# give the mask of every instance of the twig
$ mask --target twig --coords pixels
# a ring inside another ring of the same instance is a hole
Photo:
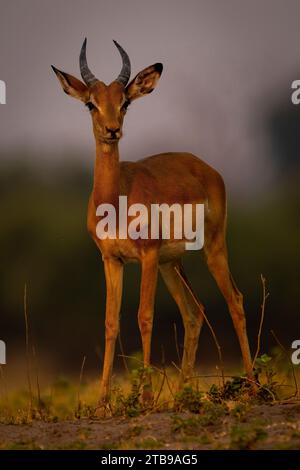
[[[159,399],[161,394],[164,387],[165,382],[166,378],[165,380],[165,375],[164,373],[162,380],[161,385],[156,398],[153,406],[155,408],[158,404]]]
[[[41,403],[42,405],[41,398],[40,388],[39,377],[39,370],[37,357],[36,350],[34,345],[32,345],[32,352],[34,360],[35,369],[36,375],[36,380],[37,394],[39,410],[41,413]]]
[[[171,386],[170,383],[166,370],[164,370],[164,374],[167,385],[171,395],[174,400],[175,396],[174,394]]]
[[[82,382],[84,368],[86,360],[86,356],[84,356],[82,362],[80,372],[79,383],[79,387],[81,386]]]
[[[255,380],[251,379],[247,377],[243,377],[245,380],[246,381],[254,385],[260,389],[264,389],[264,390],[268,391],[268,392],[271,396],[274,403],[276,400],[276,398],[274,394],[271,389],[264,385],[262,385],[258,382]]]
[[[128,366],[124,352],[123,345],[121,337],[121,335],[120,330],[118,336],[119,346],[120,348],[123,361],[124,367],[127,373],[130,374],[129,368]]]
[[[78,403],[77,407],[78,413],[79,413],[81,406],[81,398],[80,394],[83,375],[84,368],[86,360],[86,356],[84,356],[82,361],[81,366],[79,378],[78,393],[77,399]]]
[[[218,374],[197,374],[192,376],[191,379],[202,378],[220,378],[220,375]],[[238,376],[236,375],[228,375],[224,374],[224,378],[234,378]],[[242,378],[246,380],[246,377],[240,377]]]
[[[152,407],[147,409],[147,408],[143,410],[143,414],[140,419],[140,421],[143,421],[148,418],[149,414],[150,414],[158,410],[164,406],[169,404],[172,403],[172,400],[168,400],[163,402],[162,403],[153,405]]]
[[[174,334],[176,350],[178,361],[179,364],[180,362],[180,354],[178,341],[177,326],[175,322],[174,323]]]
[[[190,287],[181,273],[177,266],[176,265],[174,269],[181,278],[187,289],[188,289],[205,320],[209,328],[215,343],[218,352],[222,382],[223,386],[225,385],[224,374],[224,365],[221,347],[219,343],[215,333],[212,326],[203,310],[200,305],[198,300]]]
[[[280,341],[274,331],[275,330],[271,330],[271,333],[277,343],[282,350],[285,354],[291,366],[292,373],[295,387],[295,393],[289,398],[293,398],[295,397],[299,398],[299,389],[296,375],[294,365],[287,350],[284,346]]]
[[[165,374],[163,374],[163,376],[162,380],[161,385],[156,398],[153,406],[156,407],[157,405],[161,394],[166,380]],[[161,363],[163,367],[163,370],[165,370],[165,353],[163,345],[161,346],[162,352],[162,356]]]
[[[170,363],[181,373],[182,372],[181,368],[177,366],[177,364],[173,361]]]
[[[31,382],[31,362],[30,353],[29,332],[29,321],[27,309],[27,285],[25,282],[24,290],[24,294],[23,305],[24,309],[25,325],[26,347],[26,352],[27,374],[27,379],[29,392],[30,400],[30,413],[32,413],[33,403],[32,383]]]
[[[139,363],[139,364],[144,365],[143,361],[134,356],[126,355],[124,355],[125,358],[132,359]],[[158,367],[151,365],[151,368],[158,371],[159,373],[163,374],[163,370],[162,372]],[[118,357],[122,357],[121,353],[120,355],[119,353]]]
[[[174,399],[174,394],[171,386],[169,380],[168,375],[166,369],[165,352],[163,345],[162,347],[162,365],[163,369],[162,371],[158,368],[156,369],[160,374],[162,373],[163,375],[163,380],[166,381],[168,389],[171,394],[173,399]]]
[[[265,309],[266,301],[269,296],[269,294],[266,290],[266,280],[262,274],[261,273],[262,291],[262,295],[261,314],[260,323],[258,332],[257,341],[257,347],[255,355],[252,364],[252,368],[254,368],[256,361],[260,351],[261,341],[262,328],[263,326],[265,314]]]
[[[151,364],[151,368],[155,370],[159,373],[163,375],[165,375],[166,381],[167,384],[170,392],[173,398],[174,398],[174,394],[170,385],[169,379],[166,373],[165,368],[163,371],[157,367],[152,365]],[[124,357],[131,359],[133,359],[137,361],[138,363],[143,364],[143,361],[140,360],[133,356],[125,355]],[[121,356],[120,354],[119,356]]]

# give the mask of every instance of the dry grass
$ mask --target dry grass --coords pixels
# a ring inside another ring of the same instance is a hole
[[[139,359],[134,357],[127,360],[129,373],[113,375],[111,397],[106,406],[99,404],[99,380],[85,379],[84,374],[84,360],[81,367],[78,381],[70,380],[66,377],[60,376],[52,383],[40,390],[40,386],[29,385],[8,394],[4,368],[2,368],[0,383],[0,423],[26,424],[36,420],[48,422],[54,422],[73,419],[122,416],[131,417],[164,411],[187,411],[198,413],[206,402],[225,405],[229,402],[259,404],[263,403],[274,404],[297,399],[299,374],[292,369],[279,348],[276,348],[273,357],[264,354],[257,359],[256,366],[256,374],[258,386],[258,392],[254,396],[248,380],[243,375],[235,374],[225,376],[225,385],[221,375],[196,375],[183,389],[179,388],[180,375],[177,368],[144,370],[140,365]],[[144,387],[150,387],[145,378],[149,376],[150,371],[154,398],[143,403],[142,396]]]
[[[77,380],[61,376],[44,387],[40,387],[39,372],[36,348],[31,339],[26,286],[24,293],[24,311],[26,338],[26,382],[14,392],[8,392],[4,366],[0,371],[0,449],[66,448],[71,449],[100,448],[113,449],[160,449],[173,445],[175,449],[204,448],[252,449],[264,442],[265,448],[287,447],[286,441],[292,439],[293,445],[297,446],[300,439],[300,408],[298,383],[300,372],[296,371],[285,348],[273,331],[272,334],[277,344],[271,355],[263,354],[259,356],[261,345],[261,337],[267,296],[265,280],[262,276],[263,294],[256,352],[254,359],[255,380],[257,388],[254,394],[253,383],[236,370],[225,376],[222,357],[220,349],[220,363],[213,374],[192,376],[183,388],[179,386],[181,371],[175,364],[167,369],[155,367],[146,369],[142,368],[141,353],[132,357],[124,356],[121,339],[120,344],[126,373],[113,375],[111,396],[106,404],[99,403],[99,380],[85,377],[84,369],[86,358],[83,358]],[[149,376],[151,380],[153,394],[149,393]],[[39,438],[42,429],[44,434],[44,440]],[[281,434],[284,439],[277,439]],[[107,436],[112,436],[108,443]]]
[[[294,390],[293,375],[278,366],[276,373],[272,370],[276,362],[264,355],[259,358],[261,363],[260,381],[260,390],[256,396],[251,395],[252,389],[242,376],[227,377],[223,387],[221,377],[209,376],[194,378],[193,385],[178,389],[179,374],[175,368],[162,371],[157,369],[152,371],[154,398],[151,402],[143,403],[142,398],[144,370],[140,369],[130,369],[130,374],[119,374],[114,376],[112,393],[107,407],[99,406],[99,380],[85,380],[82,367],[80,373],[80,380],[69,380],[62,376],[39,392],[33,387],[31,397],[28,388],[9,393],[2,391],[0,402],[0,449],[170,449],[223,449],[300,448],[300,402],[290,398]]]

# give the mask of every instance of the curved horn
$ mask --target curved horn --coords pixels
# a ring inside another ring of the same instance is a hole
[[[119,75],[116,80],[116,81],[125,86],[126,86],[129,80],[131,72],[131,67],[130,60],[128,55],[125,51],[117,42],[118,41],[113,40],[114,43],[119,51],[120,54],[122,58],[123,63],[121,71]]]
[[[85,38],[81,49],[79,61],[81,75],[86,85],[90,86],[97,82],[98,80],[92,73],[89,68],[87,62],[86,54],[86,50],[87,38]]]

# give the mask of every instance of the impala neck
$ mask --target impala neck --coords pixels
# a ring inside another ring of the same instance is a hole
[[[94,202],[96,207],[103,203],[111,203],[116,209],[118,206],[119,197],[120,191],[120,175],[119,158],[118,143],[105,144],[96,140],[96,158],[94,172],[94,181],[93,192]]]

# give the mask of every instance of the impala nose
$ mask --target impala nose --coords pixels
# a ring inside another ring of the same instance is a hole
[[[110,128],[106,127],[106,131],[110,134],[110,138],[115,139],[120,137],[120,128]]]

